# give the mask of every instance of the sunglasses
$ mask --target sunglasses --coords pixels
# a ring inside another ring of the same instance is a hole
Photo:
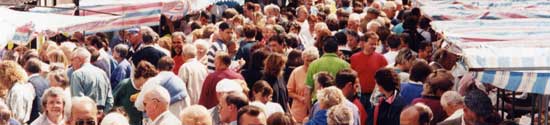
[[[92,120],[80,120],[76,122],[76,125],[95,125],[96,123],[96,121]]]

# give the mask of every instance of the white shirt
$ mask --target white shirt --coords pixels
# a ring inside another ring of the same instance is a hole
[[[24,82],[26,83],[14,83],[13,87],[10,89],[8,93],[5,101],[8,106],[14,113],[14,114],[13,118],[19,121],[27,122],[30,118],[31,110],[33,101],[35,96],[35,91],[33,85],[29,83]]]
[[[187,91],[189,95],[191,104],[198,104],[203,84],[203,82],[207,76],[208,72],[206,66],[198,61],[195,57],[186,61],[180,68],[178,72],[178,75],[183,81],[186,85]]]
[[[398,55],[398,51],[391,51],[387,52],[387,53],[383,55],[387,61],[388,63],[387,62],[388,66],[386,67],[390,66],[393,66],[395,64],[396,56]]]
[[[265,104],[259,101],[253,101],[255,102],[251,102],[250,105],[253,105],[258,107],[264,110],[265,112],[266,117],[268,117],[272,114],[277,112],[281,112],[284,113],[284,111],[281,105],[277,103],[269,102],[268,102]]]

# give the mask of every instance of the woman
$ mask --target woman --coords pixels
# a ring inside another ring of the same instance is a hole
[[[141,61],[136,67],[134,74],[132,79],[128,78],[121,81],[117,87],[113,91],[114,102],[114,106],[122,106],[129,115],[130,123],[138,125],[142,123],[142,113],[135,108],[134,103],[137,99],[137,95],[140,91],[144,83],[150,78],[155,76],[159,73],[152,64],[146,61]]]
[[[289,78],[293,70],[297,68],[299,66],[303,65],[302,52],[303,51],[297,50],[291,50],[288,55],[287,58],[288,58],[285,66],[284,73],[284,77],[286,82],[288,83]]]
[[[332,87],[328,87],[320,90],[317,94],[317,98],[319,102],[320,106],[320,110],[315,114],[313,116],[305,125],[327,125],[327,115],[328,109],[329,109],[334,106],[341,104],[343,104],[345,97],[340,89],[337,88],[333,86]]]
[[[422,96],[419,98],[414,99],[411,104],[422,103],[423,103],[429,106],[432,111],[434,115],[434,118],[431,124],[434,125],[444,120],[447,116],[443,109],[443,108],[440,102],[440,99],[443,94],[444,93],[452,88],[454,84],[453,82],[454,78],[449,72],[445,70],[439,69],[434,72],[427,77],[423,87]]]
[[[55,63],[60,63],[64,64],[65,69],[67,66],[68,68],[69,62],[69,61],[66,57],[62,50],[55,50],[53,51],[52,51],[47,54],[49,61],[50,64]]]
[[[284,82],[283,74],[282,72],[286,61],[283,55],[276,53],[272,53],[265,59],[264,64],[264,71],[262,80],[264,80],[268,82],[273,90],[273,95],[272,100],[275,102],[279,103],[283,108],[285,112],[289,111],[288,97],[287,93],[288,94],[285,81]]]
[[[301,57],[304,62],[304,65],[300,66],[293,70],[289,78],[287,87],[288,89],[288,95],[293,99],[290,111],[293,115],[294,119],[299,123],[303,123],[303,119],[308,116],[309,102],[310,97],[308,97],[309,93],[309,89],[305,83],[306,79],[307,71],[310,64],[319,57],[319,53],[317,49],[313,48],[308,48],[303,52]]]
[[[69,79],[65,70],[59,69],[55,70],[54,70],[49,73],[48,74],[47,78],[50,84],[50,87],[57,87],[61,88],[64,92],[66,96],[70,97],[71,96],[70,93],[71,93],[69,83]]]
[[[209,49],[210,45],[211,44],[207,41],[202,39],[198,40],[197,39],[194,43],[195,47],[196,45],[197,51],[197,60],[205,65],[206,65],[207,61],[208,60],[206,55]]]
[[[27,81],[27,75],[24,69],[20,65],[13,61],[3,61],[0,65],[0,96],[5,99],[8,106],[14,112],[14,118],[22,123],[26,123],[30,118],[30,116],[32,105],[35,95],[34,87],[29,83]]]
[[[278,112],[284,112],[284,111],[281,105],[277,103],[271,102],[273,94],[273,90],[267,82],[263,80],[258,80],[251,89],[252,90],[252,94],[254,98],[254,102],[253,102],[250,104],[257,103],[255,104],[260,103],[258,107],[266,106],[263,108],[264,111],[268,117],[272,114]]]
[[[383,68],[378,70],[375,74],[375,81],[378,86],[378,90],[384,95],[378,99],[379,104],[376,105],[374,110],[373,117],[373,125],[399,125],[400,115],[401,112],[406,105],[403,100],[398,90],[399,80],[397,73],[395,73],[393,69],[389,68]]]
[[[264,61],[268,56],[270,52],[266,49],[258,49],[260,50],[253,51],[251,56],[249,68],[243,70],[241,73],[242,76],[248,76],[244,78],[247,84],[248,83],[247,87],[252,89],[253,83],[261,79],[264,66]]]
[[[36,120],[31,123],[31,125],[64,125],[66,118],[64,115],[65,111],[69,111],[70,110],[66,110],[67,103],[67,99],[68,95],[65,95],[64,91],[62,88],[58,87],[53,87],[48,89],[47,89],[44,94],[41,98],[42,102],[43,112]]]

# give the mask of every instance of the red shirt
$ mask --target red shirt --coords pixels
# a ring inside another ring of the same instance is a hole
[[[217,98],[216,91],[216,86],[218,82],[224,79],[237,79],[244,80],[244,78],[238,73],[231,70],[227,69],[228,70],[216,71],[210,74],[205,78],[201,92],[199,100],[199,104],[204,106],[208,109],[209,109],[215,106],[219,103]]]
[[[360,117],[361,125],[366,125],[367,119],[366,119],[368,115],[363,105],[358,98],[357,98],[353,100],[353,105],[354,103],[357,107],[359,111]]]
[[[375,86],[375,83],[374,76],[377,70],[386,66],[387,62],[385,58],[380,54],[375,52],[370,55],[366,55],[362,52],[358,52],[353,55],[352,56],[350,60],[352,69],[356,71],[358,74],[359,79],[361,87],[361,92],[364,93],[372,93],[373,90]]]
[[[173,70],[174,74],[178,75],[179,71],[179,69],[181,66],[185,61],[183,60],[183,56],[174,56],[173,58],[175,65],[174,63],[174,67]]]

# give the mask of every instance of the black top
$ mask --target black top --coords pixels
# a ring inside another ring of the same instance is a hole
[[[166,54],[159,50],[151,46],[143,48],[135,53],[132,57],[132,61],[134,65],[138,65],[139,62],[143,60],[147,61],[154,65],[155,66],[157,66],[158,62],[162,57],[166,56]]]

